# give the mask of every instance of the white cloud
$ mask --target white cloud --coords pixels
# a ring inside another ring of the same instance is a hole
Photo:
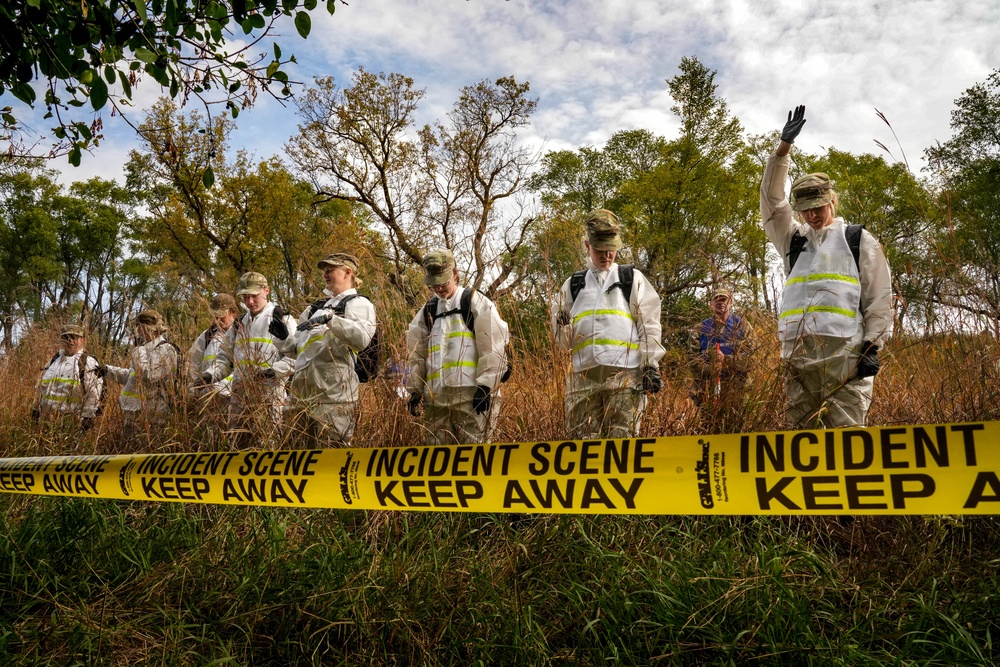
[[[1000,4],[993,0],[912,0],[816,2],[753,0],[690,0],[686,2],[635,0],[354,0],[331,16],[314,12],[312,36],[303,42],[290,27],[283,26],[282,51],[296,54],[301,65],[289,71],[294,78],[311,81],[312,76],[331,74],[343,85],[360,65],[370,71],[399,72],[414,78],[416,87],[427,89],[420,122],[442,121],[463,86],[509,74],[530,84],[540,103],[531,128],[523,134],[527,143],[554,149],[600,144],[618,130],[641,128],[669,137],[678,131],[666,85],[683,56],[695,56],[717,72],[718,91],[751,134],[777,130],[794,104],[806,103],[808,123],[799,140],[803,150],[817,151],[832,146],[856,152],[881,152],[873,141],[879,139],[899,155],[890,131],[874,112],[877,107],[889,117],[912,167],[919,168],[923,149],[950,136],[949,115],[955,98],[1000,65],[1000,47],[995,37],[1000,27]],[[262,97],[255,108],[240,115],[233,143],[249,146],[261,158],[278,153],[298,123],[292,111]],[[110,144],[100,151],[124,153]]]

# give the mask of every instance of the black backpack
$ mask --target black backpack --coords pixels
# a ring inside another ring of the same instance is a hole
[[[471,302],[474,289],[465,289],[460,299],[459,308],[441,313],[436,313],[438,297],[431,297],[423,308],[423,320],[428,333],[431,331],[434,322],[441,318],[455,314],[460,314],[465,325],[469,331],[475,334],[475,315],[471,310]],[[501,383],[507,382],[510,378],[513,369],[512,358],[512,351],[509,341],[505,349],[505,354],[507,361],[507,367],[501,377]]]
[[[618,281],[606,290],[609,292],[616,287],[621,289],[627,300],[630,299],[634,280],[634,265],[619,265],[618,270]],[[570,279],[570,289],[571,297],[574,302],[580,292],[584,288],[586,281],[586,276],[589,270],[585,269],[574,273]]]
[[[355,362],[355,372],[360,383],[366,383],[379,374],[382,352],[382,334],[381,327],[376,323],[375,331],[368,345],[358,353]],[[345,315],[347,304],[356,297],[362,297],[356,293],[344,296],[332,309],[334,314],[341,317]],[[329,298],[323,298],[311,304],[306,315],[306,319],[310,318],[329,301]]]

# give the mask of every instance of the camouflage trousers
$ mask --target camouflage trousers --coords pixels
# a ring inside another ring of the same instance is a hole
[[[786,426],[791,429],[829,428],[857,426],[865,426],[872,398],[873,378],[853,379],[845,382],[836,375],[831,375],[822,368],[814,370],[805,370],[786,364],[785,371],[786,415]]]
[[[621,369],[609,367],[598,367],[579,373],[570,373],[567,378],[566,411],[569,437],[576,440],[602,437],[613,438],[637,437],[646,403],[646,397],[641,388],[641,375],[638,369]]]
[[[426,443],[430,445],[445,444],[478,444],[491,442],[500,400],[498,393],[493,393],[490,410],[478,415],[473,408],[472,401],[476,391],[476,387],[456,387],[443,389],[432,393],[424,392],[424,427],[426,431]]]

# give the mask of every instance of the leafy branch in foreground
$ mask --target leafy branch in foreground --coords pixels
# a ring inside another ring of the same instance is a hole
[[[88,106],[98,113],[110,103],[115,110],[131,101],[135,84],[145,74],[184,102],[193,94],[205,103],[224,103],[233,117],[252,104],[261,88],[280,100],[291,96],[291,83],[283,67],[295,61],[294,56],[284,58],[277,42],[270,53],[258,53],[254,47],[271,34],[277,20],[290,16],[300,37],[308,37],[312,24],[309,12],[317,8],[318,0],[8,0],[0,5],[0,97],[7,93],[32,109],[38,101],[38,82],[44,82],[45,119],[56,119],[51,133],[57,141],[49,156],[67,153],[71,163],[79,166],[81,151],[97,144],[102,126],[100,116],[87,123],[70,110]],[[0,108],[0,139],[10,141],[9,157],[32,151],[13,139],[24,132],[11,105]],[[332,14],[338,0],[326,0],[326,10]]]

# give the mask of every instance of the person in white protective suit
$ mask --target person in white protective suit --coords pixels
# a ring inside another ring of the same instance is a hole
[[[828,174],[814,173],[797,178],[791,185],[791,202],[784,196],[791,146],[806,121],[804,105],[790,111],[775,154],[768,159],[761,187],[760,207],[764,230],[783,261],[786,279],[779,311],[778,330],[785,376],[787,422],[790,428],[864,426],[872,397],[873,379],[880,369],[879,354],[891,333],[893,322],[891,272],[882,248],[871,233],[836,216],[838,198]]]
[[[124,430],[127,438],[131,438],[143,433],[150,435],[166,421],[171,411],[171,405],[177,397],[179,350],[167,337],[168,329],[162,316],[155,310],[148,309],[139,313],[136,319],[135,334],[136,346],[130,352],[130,364],[129,368],[105,365],[106,376],[124,385],[119,398],[119,404],[125,416]]]
[[[631,265],[618,265],[615,260],[623,244],[620,236],[621,220],[610,210],[598,209],[590,213],[585,221],[586,233],[587,269],[577,272],[563,284],[553,311],[552,327],[557,342],[572,353],[572,371],[567,375],[566,412],[569,437],[576,439],[603,437],[616,438],[633,437],[638,434],[646,404],[646,394],[659,392],[663,388],[658,366],[666,351],[661,345],[660,298],[646,277]]]
[[[407,383],[409,412],[419,417],[420,404],[424,404],[424,422],[427,444],[462,444],[485,443],[491,439],[499,406],[500,384],[510,377],[510,368],[507,350],[509,331],[492,301],[474,289],[458,286],[459,276],[454,257],[450,249],[431,250],[424,257],[425,283],[434,295],[416,314],[409,326],[407,336],[409,375]]]
[[[335,253],[318,262],[318,268],[322,270],[325,284],[324,297],[313,304],[300,315],[295,335],[296,357],[291,389],[294,400],[292,408],[297,427],[314,445],[349,444],[355,428],[360,382],[355,366],[358,355],[371,341],[376,329],[375,309],[371,301],[357,293],[358,259],[351,254]]]
[[[230,399],[231,370],[223,377],[217,379],[215,375],[215,364],[221,350],[226,344],[226,335],[239,314],[237,303],[231,294],[218,294],[211,300],[210,311],[213,317],[213,324],[195,339],[188,351],[188,385],[190,394],[198,400],[198,415],[206,417],[218,426],[218,422],[228,418]]]
[[[247,310],[241,319],[237,319],[227,333],[225,344],[220,347],[213,369],[213,380],[217,381],[227,376],[231,367],[232,417],[230,423],[230,432],[233,437],[233,445],[238,448],[272,446],[276,444],[286,396],[285,383],[294,370],[295,341],[293,335],[296,325],[295,320],[280,306],[268,300],[270,290],[266,278],[258,272],[247,272],[240,278],[236,294]]]
[[[36,395],[31,417],[37,423],[58,423],[73,430],[78,428],[85,431],[92,428],[96,416],[100,413],[104,390],[104,370],[96,359],[85,352],[86,337],[84,327],[74,324],[69,324],[62,327],[60,338],[61,344],[60,350],[51,358],[43,369],[36,387]]]

